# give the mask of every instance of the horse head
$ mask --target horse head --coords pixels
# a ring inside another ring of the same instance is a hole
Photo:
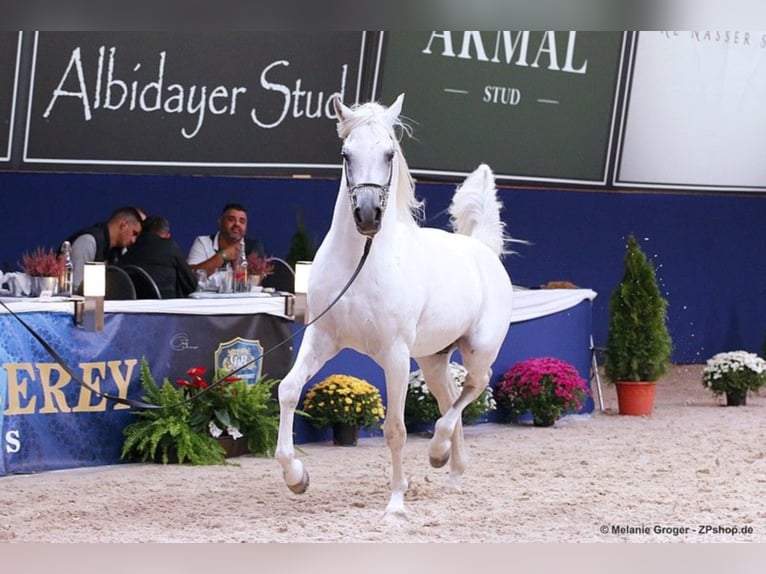
[[[376,103],[369,103],[351,108],[344,105],[338,96],[334,100],[335,113],[338,120],[338,132],[343,141],[341,154],[343,159],[345,182],[350,201],[353,219],[359,233],[372,238],[380,229],[391,189],[392,179],[394,175],[394,160],[399,148],[394,129],[401,111],[404,95],[402,93],[388,109]]]

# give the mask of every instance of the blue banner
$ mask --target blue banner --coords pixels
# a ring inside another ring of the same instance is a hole
[[[289,336],[291,321],[266,314],[244,316],[210,316],[143,314],[106,314],[103,332],[91,332],[75,327],[70,313],[23,313],[22,318],[46,340],[85,383],[102,393],[132,399],[141,399],[140,369],[142,357],[147,358],[153,378],[160,385],[165,377],[173,381],[185,377],[189,367],[205,367],[211,374],[215,369],[216,353],[223,365],[239,366],[253,358],[257,361],[244,373],[248,379],[262,375],[280,379],[286,374],[292,361],[292,348],[286,344],[263,357],[263,350],[272,348]],[[0,463],[0,475],[118,463],[123,440],[122,429],[133,420],[130,407],[100,397],[72,379],[11,314],[0,314],[0,395],[4,407],[0,416],[3,454]]]

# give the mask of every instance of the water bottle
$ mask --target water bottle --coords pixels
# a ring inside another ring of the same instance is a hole
[[[240,242],[238,258],[237,259],[235,272],[234,289],[237,292],[249,292],[248,275],[248,265],[244,238],[242,238]]]
[[[61,276],[59,280],[59,295],[66,296],[71,296],[73,293],[73,264],[71,258],[71,245],[69,241],[64,241],[61,247],[61,255],[64,259],[64,268]]]

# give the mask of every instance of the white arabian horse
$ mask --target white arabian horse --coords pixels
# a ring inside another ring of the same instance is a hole
[[[302,462],[295,457],[293,438],[294,414],[302,388],[324,363],[345,347],[370,356],[385,372],[387,411],[382,431],[392,456],[391,495],[385,515],[405,515],[404,496],[408,485],[401,458],[407,434],[403,418],[411,356],[416,359],[443,415],[436,423],[428,451],[431,464],[438,468],[450,461],[449,484],[457,489],[465,466],[461,413],[466,406],[479,396],[490,380],[491,368],[511,322],[512,284],[500,259],[510,238],[505,234],[492,173],[486,165],[480,166],[456,191],[450,210],[455,233],[418,226],[421,204],[414,197],[414,185],[397,139],[397,129],[407,129],[399,119],[404,94],[389,109],[374,102],[349,108],[336,98],[335,103],[344,167],[331,226],[313,261],[308,288],[308,317],[316,316],[332,303],[352,275],[361,258],[367,239],[374,237],[367,261],[348,290],[326,314],[307,328],[293,367],[279,385],[280,423],[276,454],[286,484],[294,493],[304,493],[310,480]],[[449,355],[458,348],[468,374],[461,393],[448,376]]]

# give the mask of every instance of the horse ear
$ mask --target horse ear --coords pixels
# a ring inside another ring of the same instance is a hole
[[[386,116],[389,121],[392,125],[399,116],[401,112],[402,107],[405,94],[401,93],[396,99],[386,112]]]
[[[342,121],[351,113],[351,109],[343,104],[340,94],[333,94],[333,104],[336,116],[338,120]]]

